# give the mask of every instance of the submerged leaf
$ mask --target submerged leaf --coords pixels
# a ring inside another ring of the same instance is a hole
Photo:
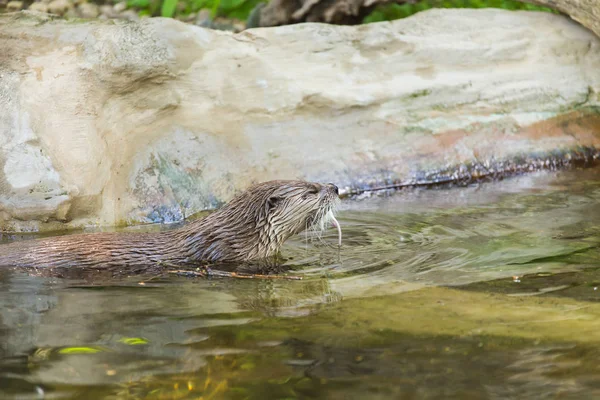
[[[67,348],[60,349],[57,353],[64,354],[92,354],[97,353],[103,351],[101,348],[93,347],[65,347]]]
[[[120,339],[119,338],[119,342],[129,345],[139,345],[148,344],[148,340],[145,339],[140,337],[125,337]]]

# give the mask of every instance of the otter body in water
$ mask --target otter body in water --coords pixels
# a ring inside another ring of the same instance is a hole
[[[323,184],[300,181],[271,181],[256,185],[236,197],[222,208],[206,217],[175,230],[156,233],[102,233],[80,234],[17,242],[0,246],[0,266],[25,267],[57,267],[110,268],[125,266],[143,270],[156,263],[176,263],[200,261],[216,262],[223,261],[247,261],[267,258],[276,254],[282,245],[289,237],[306,229],[325,229],[330,222],[339,228],[334,213],[339,200],[337,187],[332,184]]]

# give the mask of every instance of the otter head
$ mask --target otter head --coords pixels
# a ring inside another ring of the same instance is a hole
[[[301,181],[270,181],[255,185],[233,199],[225,206],[202,221],[202,255],[196,252],[197,258],[213,261],[243,261],[269,257],[276,254],[284,242],[291,236],[305,230],[324,230],[330,222],[339,227],[334,215],[339,202],[338,189],[334,184],[324,184]]]

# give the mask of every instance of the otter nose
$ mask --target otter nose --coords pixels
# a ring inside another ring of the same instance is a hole
[[[332,183],[328,183],[328,186],[334,191],[336,195],[339,195],[339,191],[338,187],[334,184]]]

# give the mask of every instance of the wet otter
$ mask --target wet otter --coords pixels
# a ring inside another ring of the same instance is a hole
[[[18,242],[0,246],[0,266],[27,267],[77,267],[101,269],[123,266],[130,270],[142,270],[155,263],[175,263],[203,261],[213,262],[228,261],[245,261],[263,259],[275,255],[288,237],[307,229],[325,229],[330,222],[339,229],[334,213],[339,200],[337,187],[332,184],[323,184],[300,181],[271,181],[255,185],[236,197],[219,210],[202,219],[175,230],[156,233],[103,233],[81,234]]]

